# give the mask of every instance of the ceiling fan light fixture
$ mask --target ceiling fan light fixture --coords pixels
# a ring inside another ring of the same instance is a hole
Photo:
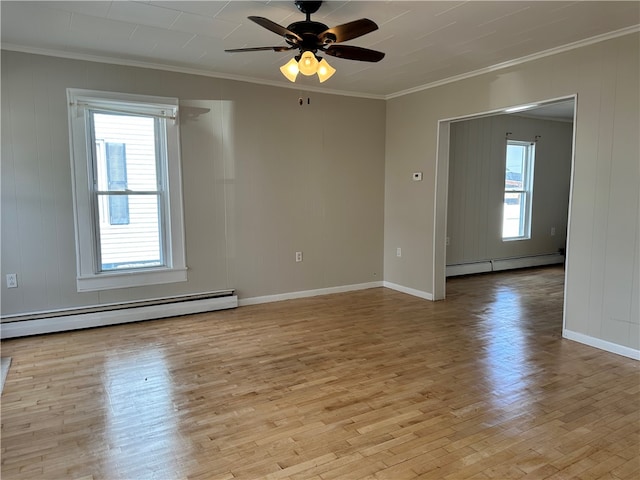
[[[293,58],[284,65],[279,68],[281,72],[289,81],[294,82],[296,81],[296,78],[299,72],[298,61],[294,58]]]
[[[318,60],[315,56],[311,51],[306,51],[302,53],[302,54],[300,59],[298,63],[298,68],[300,72],[304,75],[309,76],[316,74],[318,69]]]
[[[336,69],[329,65],[329,64],[324,58],[318,63],[317,73],[320,83],[322,83],[331,77],[336,71]]]

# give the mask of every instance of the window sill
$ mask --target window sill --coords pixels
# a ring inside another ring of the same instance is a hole
[[[181,282],[187,281],[187,268],[176,268],[174,269],[158,269],[134,272],[101,273],[96,275],[81,277],[77,277],[77,292],[83,292],[96,291],[152,285]]]

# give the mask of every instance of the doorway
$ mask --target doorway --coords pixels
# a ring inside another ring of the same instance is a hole
[[[571,207],[571,184],[573,175],[576,117],[576,95],[537,102],[533,104],[525,105],[494,111],[454,118],[444,119],[439,122],[438,132],[435,207],[435,218],[433,248],[434,269],[433,274],[433,300],[445,299],[446,294],[447,247],[447,221],[449,197],[450,156],[452,147],[451,142],[451,129],[453,123],[498,116],[515,115],[525,117],[552,120],[571,120],[573,124],[571,135],[571,162],[569,176],[569,202],[567,218],[567,239],[569,234]]]

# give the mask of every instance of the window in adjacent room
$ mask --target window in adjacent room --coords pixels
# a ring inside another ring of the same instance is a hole
[[[531,212],[533,185],[533,173],[535,153],[535,144],[530,142],[507,140],[503,213],[502,236],[503,240],[516,240],[529,239],[531,234]]]
[[[178,99],[72,89],[68,89],[76,229],[76,245],[78,272],[78,292],[182,281],[186,281],[179,149],[179,135],[177,117]]]

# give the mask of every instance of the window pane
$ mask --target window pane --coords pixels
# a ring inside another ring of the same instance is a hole
[[[158,210],[158,195],[99,195],[101,204],[105,203],[101,199],[108,199],[110,203],[122,199],[126,201],[129,207],[129,223],[122,225],[112,224],[108,218],[102,218],[104,212],[100,209],[100,221],[99,238],[101,250],[100,266],[102,271],[122,269],[140,268],[164,265],[161,256],[161,240]]]
[[[523,145],[516,145],[508,144],[507,147],[506,162],[505,185],[505,190],[524,190],[524,177],[527,146]]]
[[[156,132],[155,123],[161,121],[152,117],[97,112],[93,114],[95,142],[99,143],[104,142],[106,146],[106,156],[108,164],[104,165],[98,162],[97,169],[99,190],[122,190],[126,188],[136,191],[157,191],[156,162]]]
[[[503,238],[513,238],[523,236],[524,232],[523,233],[524,193],[509,192],[505,192],[504,197],[503,224],[503,230],[502,234]]]
[[[130,223],[129,216],[129,207],[128,200],[127,196],[110,196],[109,199],[108,210],[109,208],[109,223],[112,225],[126,225]]]

